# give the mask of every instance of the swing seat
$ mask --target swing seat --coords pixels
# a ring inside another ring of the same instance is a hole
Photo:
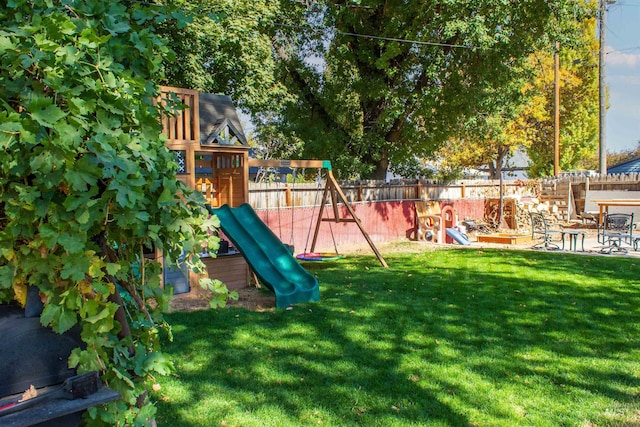
[[[311,261],[325,261],[336,260],[344,258],[344,256],[340,254],[336,253],[324,252],[310,252],[308,253],[302,253],[297,255],[296,257],[298,260]]]

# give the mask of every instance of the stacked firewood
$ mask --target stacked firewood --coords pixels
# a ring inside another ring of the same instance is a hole
[[[525,200],[520,200],[516,210],[516,221],[519,227],[530,228],[530,217],[529,212],[542,212],[550,223],[556,223],[561,221],[561,215],[557,206],[551,204],[547,201],[541,202],[536,198],[532,198]]]

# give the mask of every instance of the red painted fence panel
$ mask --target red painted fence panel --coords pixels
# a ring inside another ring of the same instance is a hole
[[[373,242],[384,242],[415,239],[415,212],[414,201],[385,201],[377,202],[354,203],[352,207]],[[258,215],[280,239],[284,243],[293,245],[296,254],[310,251],[319,210],[317,207],[306,207],[257,210]],[[367,247],[367,243],[358,226],[352,222],[342,222],[338,223],[322,221],[315,250],[319,252],[335,252],[334,241],[338,251],[345,246],[361,245]],[[456,223],[466,219],[482,218],[484,214],[484,200],[461,200],[459,201],[441,201],[442,206],[452,206],[456,215]],[[344,206],[339,206],[340,218],[349,218],[347,210]],[[323,214],[324,218],[332,217],[333,211],[328,205]]]

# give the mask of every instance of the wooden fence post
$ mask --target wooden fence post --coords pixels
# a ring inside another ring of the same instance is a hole
[[[289,184],[290,183],[286,183],[285,190],[285,205],[288,206],[292,206],[292,195],[291,188]]]

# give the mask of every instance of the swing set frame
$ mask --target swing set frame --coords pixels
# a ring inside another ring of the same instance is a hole
[[[311,246],[310,252],[314,252],[319,234],[321,222],[330,222],[339,223],[352,222],[356,224],[380,263],[384,268],[388,268],[388,265],[364,228],[360,220],[353,209],[332,172],[331,162],[327,160],[287,160],[265,159],[249,159],[248,162],[249,167],[299,168],[318,169],[326,169],[326,183],[324,189]],[[333,218],[323,218],[324,209],[330,196],[333,214]],[[338,205],[339,201],[343,203],[350,217],[346,218],[341,218],[339,212]]]

